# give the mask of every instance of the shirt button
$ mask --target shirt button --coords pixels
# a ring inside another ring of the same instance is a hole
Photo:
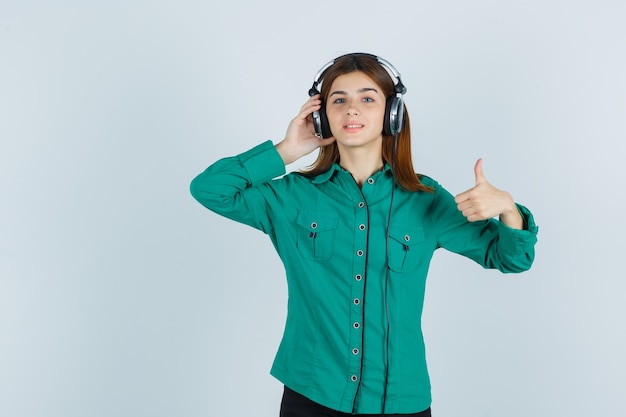
[[[358,274],[356,275],[355,276],[355,280],[357,281],[361,281],[362,279],[362,275]]]
[[[353,375],[350,377],[352,382],[356,382],[358,379],[359,378],[355,375]]]
[[[352,350],[352,354],[354,355],[358,355],[359,353],[359,349],[357,348],[353,348]]]
[[[362,257],[364,253],[363,250],[358,250],[357,252],[357,256],[361,257],[361,255]]]
[[[368,178],[367,182],[371,185],[372,184],[374,184],[374,179],[372,178]]]
[[[359,208],[363,208],[365,205],[365,203],[363,202],[359,202],[358,205]]]
[[[411,238],[410,237],[409,235],[405,235],[404,238],[405,241],[408,242],[409,242]]]
[[[358,322],[354,322],[353,324],[353,328],[357,329],[360,328],[360,323]]]
[[[363,231],[364,229],[365,231],[366,226],[364,224],[360,224],[362,225],[359,225],[359,230]]]
[[[353,301],[353,302],[355,305],[359,305],[360,304],[360,300],[359,298],[355,298]]]
[[[317,222],[312,222],[310,226],[312,229],[316,229],[318,226]]]

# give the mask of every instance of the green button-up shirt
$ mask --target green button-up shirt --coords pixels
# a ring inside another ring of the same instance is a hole
[[[358,414],[381,413],[386,384],[385,413],[402,414],[418,412],[430,407],[431,399],[421,322],[426,278],[430,261],[435,250],[441,247],[472,259],[486,268],[496,268],[503,272],[520,272],[528,269],[533,262],[537,228],[529,211],[518,204],[528,230],[515,230],[494,219],[469,223],[458,210],[452,196],[431,178],[422,177],[423,184],[434,188],[434,192],[408,192],[397,186],[393,200],[389,238],[387,232],[393,177],[389,166],[371,176],[360,189],[350,173],[337,165],[313,179],[296,172],[285,175],[285,165],[270,141],[239,155],[219,160],[193,180],[190,191],[202,205],[221,215],[259,229],[269,236],[285,266],[289,295],[286,327],[271,373],[285,385],[318,403],[339,411]]]

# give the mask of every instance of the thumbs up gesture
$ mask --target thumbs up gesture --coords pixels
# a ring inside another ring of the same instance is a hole
[[[455,198],[458,210],[471,222],[488,219],[496,216],[500,216],[500,220],[511,228],[523,229],[523,221],[519,213],[512,197],[508,192],[500,190],[495,187],[488,182],[484,175],[482,167],[482,159],[478,159],[474,167],[475,181],[475,186],[464,192],[457,195]]]

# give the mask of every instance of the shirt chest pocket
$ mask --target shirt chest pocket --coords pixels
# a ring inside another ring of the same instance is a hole
[[[422,227],[408,224],[392,224],[390,229],[389,250],[389,268],[396,272],[410,272],[416,269],[420,262],[420,260],[424,255],[421,251],[419,245],[424,242],[425,238]]]
[[[332,256],[334,252],[334,244],[338,222],[338,215],[334,213],[315,212],[303,211],[298,214],[297,221],[297,240],[296,244],[299,252],[305,258],[318,261],[328,261]]]

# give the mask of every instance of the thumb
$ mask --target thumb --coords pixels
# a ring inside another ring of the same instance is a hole
[[[476,181],[476,185],[487,182],[487,181],[483,173],[482,166],[482,158],[481,158],[479,159],[478,159],[475,165],[474,170]]]

